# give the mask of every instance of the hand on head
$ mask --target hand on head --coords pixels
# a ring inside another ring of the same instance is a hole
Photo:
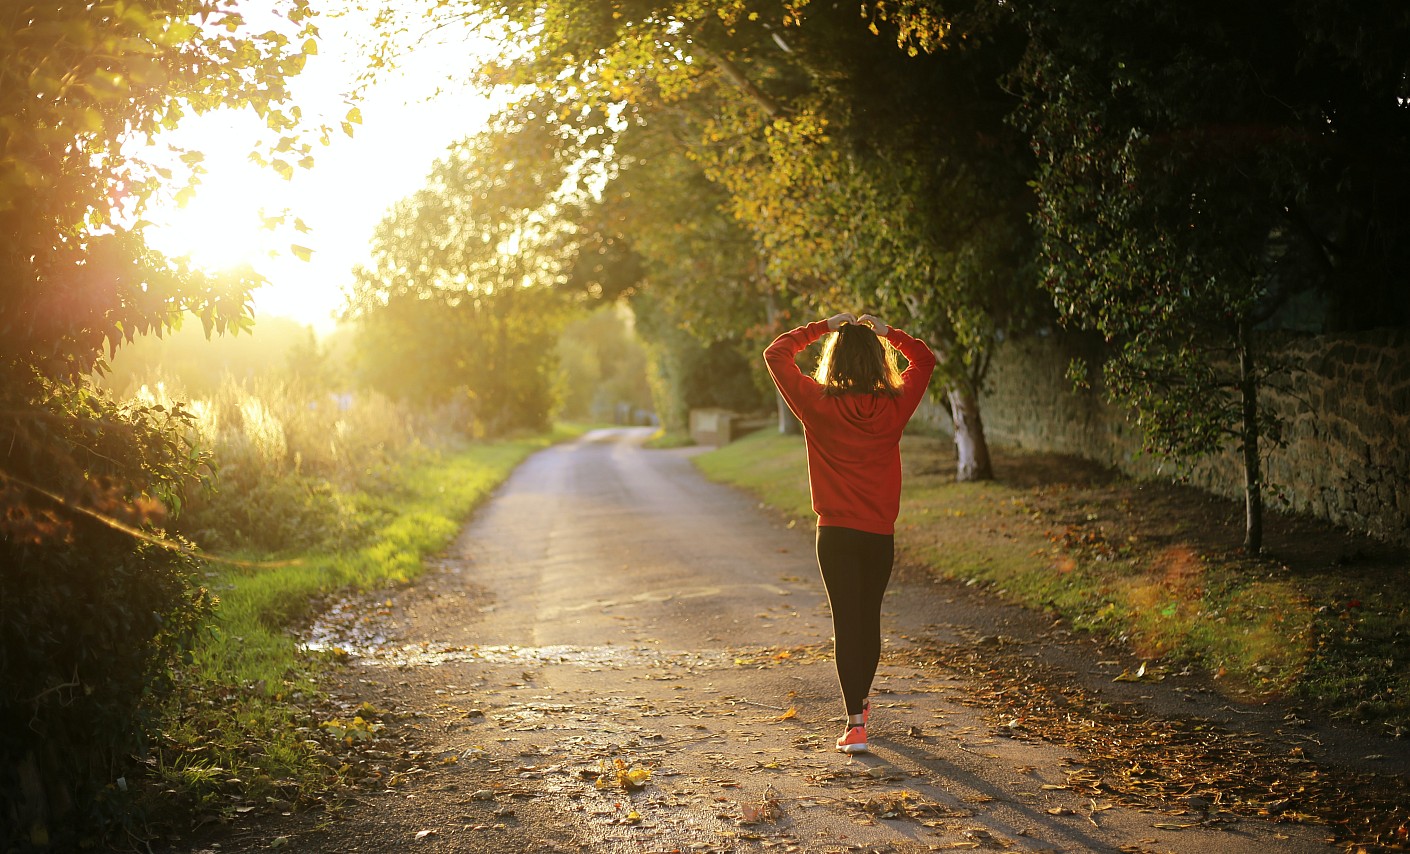
[[[830,317],[827,321],[829,330],[835,332],[844,325],[851,324],[867,325],[880,337],[885,338],[889,331],[889,327],[879,318],[873,315],[866,314],[859,317],[849,312],[843,312]]]
[[[885,338],[889,332],[889,327],[879,318],[873,315],[866,314],[858,318],[855,322],[870,326],[879,337]]]

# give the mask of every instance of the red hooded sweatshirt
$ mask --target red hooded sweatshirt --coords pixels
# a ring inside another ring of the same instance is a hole
[[[804,426],[811,495],[819,526],[837,526],[886,535],[893,534],[899,507],[901,476],[899,441],[904,427],[921,401],[936,364],[934,354],[925,343],[891,326],[885,338],[910,362],[902,375],[902,392],[896,397],[863,393],[824,396],[822,385],[799,369],[794,356],[829,332],[827,320],[819,320],[780,335],[764,352],[765,361],[779,392]]]

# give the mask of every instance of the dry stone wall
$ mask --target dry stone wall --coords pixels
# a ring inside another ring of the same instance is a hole
[[[1283,417],[1286,445],[1266,454],[1266,481],[1271,485],[1270,506],[1311,514],[1392,542],[1410,545],[1410,330],[1379,330],[1365,333],[1306,336],[1286,339],[1275,346],[1296,367],[1281,381],[1286,388],[1266,391],[1260,402]],[[1172,463],[1142,452],[1142,435],[1122,409],[1105,402],[1099,383],[1089,392],[1074,392],[1065,372],[1074,355],[1101,364],[1102,342],[1081,335],[1055,334],[999,346],[981,404],[986,433],[992,442],[1025,448],[1071,454],[1104,463],[1139,478],[1172,475]],[[1242,496],[1242,470],[1234,449],[1200,463],[1188,472],[1191,483],[1230,498]],[[927,407],[923,415],[945,430],[950,422],[937,407]]]

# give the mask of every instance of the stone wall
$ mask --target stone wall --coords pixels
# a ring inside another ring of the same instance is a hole
[[[1379,330],[1368,333],[1292,337],[1278,346],[1297,366],[1286,379],[1287,389],[1266,391],[1260,402],[1282,416],[1287,446],[1267,453],[1265,478],[1274,488],[1268,505],[1311,514],[1389,541],[1410,545],[1410,331]],[[1082,336],[1055,334],[999,346],[981,402],[987,437],[994,443],[1076,455],[1110,465],[1139,478],[1170,474],[1171,463],[1141,452],[1142,436],[1123,410],[1105,402],[1099,384],[1090,392],[1074,392],[1065,372],[1074,355],[1100,365],[1102,343]],[[1236,498],[1242,495],[1242,468],[1234,450],[1196,465],[1189,474],[1191,482],[1214,493]],[[943,429],[951,428],[941,409],[929,407],[921,414]]]

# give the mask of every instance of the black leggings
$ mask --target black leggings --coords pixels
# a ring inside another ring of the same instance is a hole
[[[874,678],[881,651],[880,615],[882,601],[891,575],[894,557],[894,537],[835,526],[821,526],[817,529],[816,552],[833,619],[836,667],[848,715],[860,714]]]

